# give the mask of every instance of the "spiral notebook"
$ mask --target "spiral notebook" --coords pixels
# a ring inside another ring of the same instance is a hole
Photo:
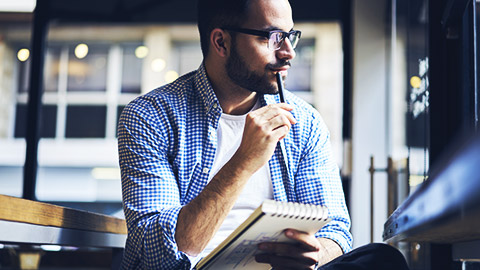
[[[324,206],[266,200],[233,232],[217,247],[197,264],[195,269],[200,270],[221,270],[232,269],[267,270],[271,268],[269,265],[257,263],[253,256],[258,253],[257,245],[262,242],[292,242],[283,234],[284,230],[290,228],[311,233],[315,233],[330,221],[327,208]]]

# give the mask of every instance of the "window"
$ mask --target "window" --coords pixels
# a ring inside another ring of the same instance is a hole
[[[311,81],[314,57],[315,41],[313,38],[305,38],[300,40],[295,50],[296,56],[292,61],[292,69],[289,69],[289,75],[286,81],[286,86],[290,91],[303,92],[312,92]]]
[[[106,91],[107,71],[107,61],[109,48],[108,45],[95,45],[78,44],[68,46],[68,80],[67,91],[95,91],[104,92]]]
[[[195,70],[198,68],[203,59],[199,42],[200,41],[179,41],[173,42],[172,47],[173,70],[175,70],[178,74],[182,75]]]
[[[59,75],[60,67],[60,63],[61,47],[57,45],[51,45],[48,49],[45,58],[44,81],[44,91],[48,93],[51,92],[56,92],[58,89]]]
[[[429,147],[430,143],[429,134],[430,115],[429,104],[429,91],[428,12],[428,4],[427,1],[394,1],[395,7],[392,11],[392,23],[396,32],[389,35],[397,34],[393,37],[394,42],[389,45],[395,50],[390,59],[392,66],[390,67],[393,71],[391,95],[392,95],[392,115],[394,129],[399,131],[392,134],[393,147],[392,156],[398,159],[408,156],[409,164],[409,184],[412,192],[426,178],[429,168]]]
[[[44,79],[44,92],[56,92],[58,88],[58,81],[61,46],[52,45],[48,47],[47,52],[45,56]],[[17,61],[18,75],[18,85],[17,89],[19,93],[27,93],[29,88],[29,80],[31,57],[30,57],[25,61]],[[14,46],[15,53],[21,49],[27,48],[27,46],[16,45],[18,46]]]
[[[57,106],[55,105],[42,105],[42,117],[40,125],[41,125],[41,138],[55,138]],[[24,138],[26,134],[27,104],[17,104],[16,108],[16,112],[14,136],[17,138]]]
[[[121,79],[122,77],[122,84],[121,93],[131,93],[140,94],[141,90],[142,68],[143,62],[142,58],[148,53],[148,49],[145,47],[140,47],[143,45],[139,43],[128,43],[123,46],[123,61]],[[144,52],[140,52],[138,48],[143,48]]]
[[[86,44],[69,42],[65,44],[49,44],[45,58],[44,79],[44,88],[41,129],[41,137],[62,139],[81,138],[115,138],[118,119],[121,111],[128,102],[140,93],[142,76],[143,58],[136,53],[137,48],[141,46],[141,42],[133,42],[117,44],[97,43]],[[13,133],[13,138],[24,138],[26,133],[27,102],[30,59],[24,62],[17,61],[18,87],[17,103],[15,109],[15,125]],[[27,46],[16,46],[17,50]],[[119,63],[110,67],[109,63]],[[109,77],[111,82],[106,83]]]
[[[45,58],[44,79],[44,90],[42,104],[41,137],[38,156],[39,166],[37,193],[39,199],[53,201],[69,199],[71,194],[78,193],[77,186],[86,186],[89,190],[71,200],[119,200],[120,188],[116,136],[119,118],[126,105],[145,90],[149,90],[171,81],[186,73],[197,69],[203,60],[196,26],[158,27],[138,27],[136,32],[128,28],[122,28],[118,31],[109,31],[110,25],[101,31],[101,26],[96,25],[92,27],[72,27],[69,31],[80,31],[75,36],[78,41],[72,39],[56,29],[50,29],[49,36],[54,40],[49,40]],[[316,26],[311,25],[297,48],[297,55],[286,86],[312,104],[316,85],[320,85],[328,90],[329,99],[328,103],[337,108],[342,104],[331,101],[332,92],[341,92],[341,88],[336,88],[326,83],[314,83],[315,63],[328,62],[328,67],[331,71],[332,62],[330,58],[325,61],[319,61],[315,47],[319,40],[316,34]],[[5,146],[15,144],[24,147],[25,125],[27,114],[28,84],[30,60],[23,62],[15,60],[14,84],[10,89],[15,89],[8,115],[9,121],[8,134],[3,142]],[[14,162],[3,162],[2,173],[21,175],[24,157],[18,154]],[[28,48],[27,42],[12,48],[15,53],[22,48]],[[12,158],[6,152],[0,156],[4,161]],[[60,192],[48,189],[53,185],[58,185]],[[325,54],[331,54],[331,47],[325,47]],[[111,189],[106,193],[103,185],[108,185]],[[323,112],[325,118],[332,114]],[[116,195],[105,196],[109,192]],[[125,29],[131,30],[125,35]],[[12,172],[5,169],[12,167]],[[93,173],[104,170],[101,174]],[[329,106],[318,106],[324,109]]]
[[[116,125],[115,125],[117,128],[121,114],[123,111],[123,109],[127,106],[123,105],[119,105],[121,106],[117,106],[117,110]],[[116,136],[119,134],[115,134]]]
[[[66,128],[65,137],[68,138],[101,138],[105,137],[106,116],[107,108],[106,106],[95,106],[73,105],[67,106]]]

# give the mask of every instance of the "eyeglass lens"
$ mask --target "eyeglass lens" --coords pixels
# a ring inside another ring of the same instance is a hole
[[[291,44],[292,48],[295,48],[299,40],[298,35],[299,37],[298,32],[292,32],[288,33],[280,32],[272,32],[269,41],[269,48],[274,49],[272,50],[277,50],[281,47],[282,43],[287,36]]]

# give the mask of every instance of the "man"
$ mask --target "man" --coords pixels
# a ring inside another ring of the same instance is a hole
[[[266,199],[327,205],[332,221],[314,235],[292,230],[285,231],[287,237],[296,240],[296,244],[262,243],[258,247],[262,253],[255,258],[258,262],[269,264],[276,269],[314,269],[351,250],[352,238],[349,232],[350,224],[337,167],[331,155],[328,131],[319,115],[313,108],[290,93],[286,91],[286,103],[279,103],[275,74],[279,73],[286,79],[290,62],[295,56],[294,48],[301,34],[295,30],[290,6],[287,0],[253,0],[247,1],[199,0],[199,28],[204,61],[198,70],[185,75],[174,82],[136,99],[125,108],[119,123],[119,149],[124,206],[129,232],[122,267],[130,269],[189,269],[217,245]]]

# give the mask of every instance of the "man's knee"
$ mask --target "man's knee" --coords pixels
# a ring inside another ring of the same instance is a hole
[[[407,270],[409,269],[403,255],[394,247],[380,243],[373,243],[357,248],[327,264],[319,269],[332,270],[355,270],[359,269],[370,270]]]
[[[359,248],[362,254],[358,256],[361,261],[363,256],[366,261],[370,261],[374,265],[378,267],[386,267],[384,269],[408,269],[406,261],[402,253],[396,248],[386,244],[380,243],[372,243]],[[393,268],[386,268],[391,267]],[[376,268],[381,269],[383,268]]]

